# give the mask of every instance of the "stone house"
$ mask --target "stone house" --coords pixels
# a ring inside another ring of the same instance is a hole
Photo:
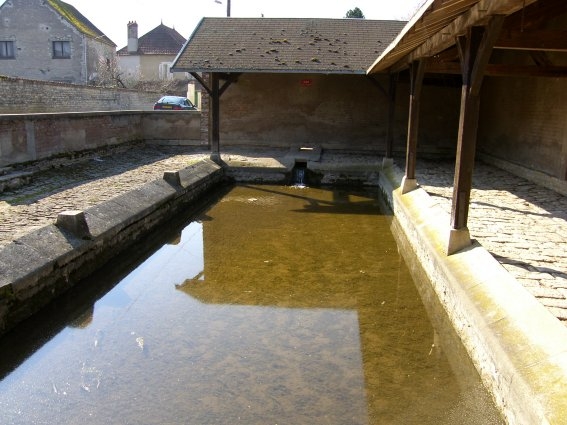
[[[74,7],[60,0],[7,0],[0,7],[0,75],[39,80],[56,81],[79,84],[88,84],[95,81],[101,67],[108,67],[115,59],[116,45],[91,22]]]
[[[181,79],[185,79],[186,75],[180,74],[173,75],[170,71],[171,64],[186,41],[186,39],[173,28],[168,27],[162,23],[147,33],[138,38],[138,24],[135,22],[129,22],[127,26],[128,38],[128,44],[117,52],[119,68],[123,73],[123,78],[144,81],[169,80],[174,78]]]

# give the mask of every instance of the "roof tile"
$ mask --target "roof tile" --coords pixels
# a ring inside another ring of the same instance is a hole
[[[177,55],[182,46],[186,42],[185,38],[174,29],[166,26],[163,23],[161,24],[138,39],[138,50],[135,54],[141,55],[139,54],[147,55],[151,54],[158,55]],[[131,55],[129,54],[127,46],[125,46],[117,52],[118,55],[123,56]]]
[[[398,21],[383,21],[359,19],[251,18],[203,18],[179,54],[173,66],[173,71],[199,72],[301,72],[365,74],[367,69],[397,35],[406,22]]]

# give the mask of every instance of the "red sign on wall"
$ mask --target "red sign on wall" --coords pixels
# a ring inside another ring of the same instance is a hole
[[[310,79],[302,79],[301,81],[301,85],[305,87],[308,87],[312,85],[312,80]]]

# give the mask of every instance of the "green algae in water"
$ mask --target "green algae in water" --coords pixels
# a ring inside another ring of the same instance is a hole
[[[370,191],[307,189],[271,186],[237,186],[172,240],[124,277],[112,290],[10,372],[0,381],[0,407],[7,424],[42,423],[74,424],[140,423],[154,424],[501,424],[498,414],[469,366],[459,369],[445,355],[456,342],[442,339],[446,332],[434,328],[390,230],[392,217],[382,210],[379,195]],[[103,271],[96,278],[105,280]]]

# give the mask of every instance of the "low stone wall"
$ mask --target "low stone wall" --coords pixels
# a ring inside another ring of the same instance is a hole
[[[478,242],[450,256],[445,255],[450,226],[450,218],[424,190],[419,188],[402,195],[399,189],[401,175],[388,167],[380,176],[380,186],[394,212],[393,231],[399,245],[415,253],[436,294],[474,364],[484,384],[492,394],[496,405],[510,424],[546,424],[563,423],[567,413],[567,401],[564,396],[564,384],[567,380],[567,329],[514,279]]]
[[[39,229],[6,246],[0,253],[0,335],[37,311],[74,284],[132,245],[153,229],[181,212],[196,206],[214,188],[223,181],[222,168],[208,159],[184,169],[165,173],[163,180],[154,181],[99,205],[90,208],[84,211],[71,211],[60,214],[56,223]]]
[[[8,77],[0,75],[0,96],[5,100],[0,105],[0,114],[31,113],[60,112],[134,110],[152,110],[154,102],[162,95],[160,93],[146,92],[124,89],[96,87],[82,85]]]
[[[93,150],[135,141],[199,145],[207,142],[201,140],[200,115],[199,111],[125,111],[121,112],[107,112],[0,115],[0,166],[6,166],[51,158],[61,155],[68,155],[83,151]]]

